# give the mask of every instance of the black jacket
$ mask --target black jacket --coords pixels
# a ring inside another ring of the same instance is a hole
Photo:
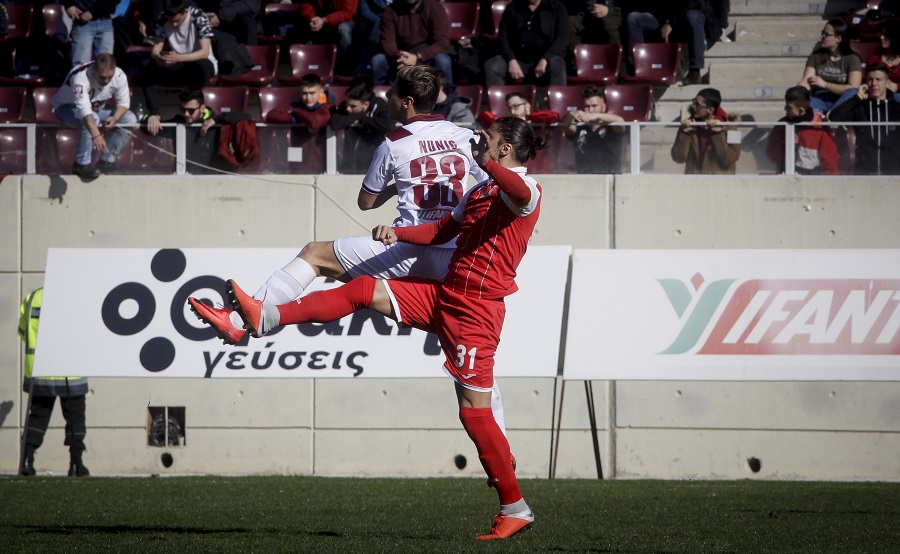
[[[345,130],[343,141],[343,156],[340,171],[344,173],[366,173],[376,149],[383,141],[386,134],[396,126],[395,122],[389,117],[387,103],[379,97],[373,97],[368,110],[364,113],[355,114],[347,112],[345,101],[336,107],[332,108],[332,115],[329,125],[335,130]]]
[[[829,119],[834,122],[857,122],[890,123],[882,126],[852,126],[856,144],[856,174],[882,174],[893,175],[900,174],[900,111],[900,103],[895,101],[893,92],[887,91],[887,101],[862,100],[856,95],[833,108],[829,114]]]
[[[503,57],[508,61],[514,59],[527,63],[536,63],[541,57],[554,56],[565,58],[570,37],[570,30],[567,11],[563,3],[557,0],[543,0],[533,14],[528,8],[526,0],[513,0],[504,11],[500,24],[498,40]],[[543,44],[543,53],[537,56],[529,55],[523,38],[529,30],[529,20],[536,18],[540,31],[540,39]]]
[[[244,112],[236,111],[225,112],[218,115],[207,107],[202,120],[214,119],[217,125],[213,127],[204,135],[199,125],[188,126],[186,130],[186,144],[187,172],[191,174],[200,174],[217,173],[203,165],[223,170],[233,170],[233,166],[227,163],[218,153],[221,130],[221,125],[232,124],[241,120],[251,120],[250,115]],[[175,139],[175,128],[163,128],[159,135]],[[166,123],[186,123],[184,116],[179,114],[163,122]],[[142,121],[142,125],[146,126],[146,121]]]

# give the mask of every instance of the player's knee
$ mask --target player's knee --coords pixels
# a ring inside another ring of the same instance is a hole
[[[298,256],[312,266],[320,276],[334,277],[336,273],[343,273],[343,269],[334,254],[333,243],[329,242],[310,242],[301,251]]]

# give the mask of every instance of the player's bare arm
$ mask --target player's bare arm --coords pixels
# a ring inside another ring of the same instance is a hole
[[[392,198],[397,195],[397,189],[395,183],[387,187],[379,194],[373,194],[361,189],[358,196],[358,207],[364,211],[379,208]]]

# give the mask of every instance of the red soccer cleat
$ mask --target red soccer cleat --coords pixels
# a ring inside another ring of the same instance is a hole
[[[240,315],[245,323],[245,327],[254,337],[258,338],[265,335],[270,328],[270,326],[266,324],[262,302],[245,293],[237,284],[234,280],[230,279],[226,282],[225,290],[232,306]]]
[[[224,343],[233,345],[238,343],[245,336],[246,330],[235,327],[231,322],[230,315],[234,310],[227,308],[215,308],[204,303],[195,298],[191,297],[188,300],[190,307],[200,320],[214,328],[217,332],[218,336]]]
[[[533,513],[529,512],[528,516],[524,518],[514,517],[508,516],[501,513],[496,515],[490,533],[476,537],[479,540],[506,539],[520,532],[523,532],[531,529],[534,519]]]

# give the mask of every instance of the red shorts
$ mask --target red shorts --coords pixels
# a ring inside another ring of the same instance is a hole
[[[399,279],[383,281],[389,292],[396,313],[401,323],[437,334],[446,359],[444,366],[445,371],[465,388],[486,392],[491,390],[494,384],[493,370],[495,353],[499,341],[505,315],[505,304],[503,300],[487,300],[470,298],[445,288],[437,281],[416,279]]]

